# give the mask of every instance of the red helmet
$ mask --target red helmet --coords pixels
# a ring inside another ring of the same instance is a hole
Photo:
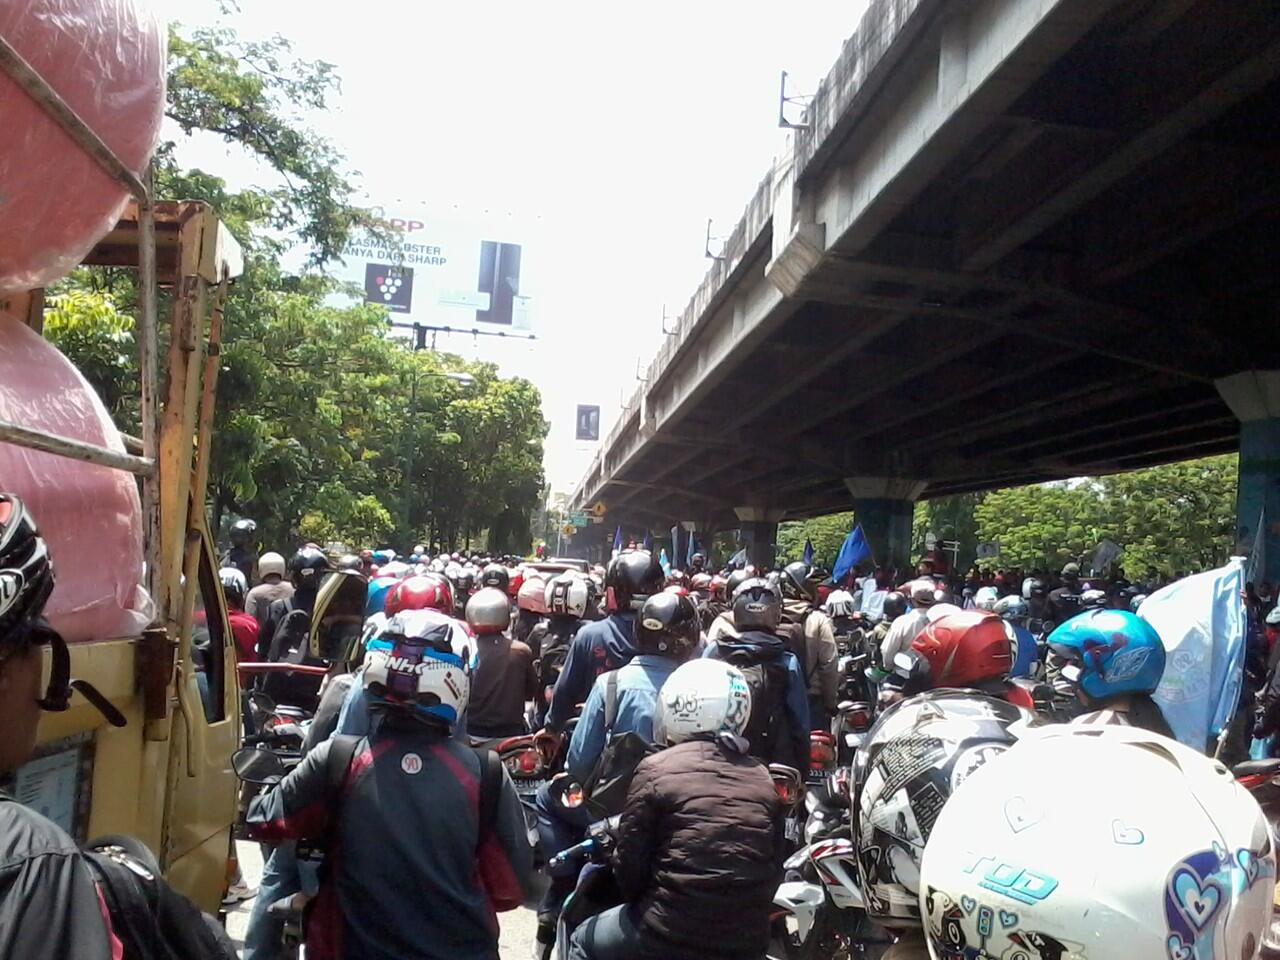
[[[1005,679],[1013,663],[1011,642],[1002,618],[988,611],[971,610],[948,614],[928,624],[912,643],[912,648],[926,658],[930,665],[930,686],[934,688],[970,686],[985,681]]]
[[[545,598],[545,582],[540,576],[531,576],[523,580],[517,596],[517,605],[519,609],[538,614],[548,614],[548,609]]]
[[[710,589],[712,597],[717,600],[724,600],[727,581],[728,579],[718,574],[711,578],[710,585]]]
[[[393,616],[403,610],[435,609],[450,615],[454,612],[454,600],[451,587],[446,579],[430,575],[415,575],[399,581],[388,593],[383,606],[388,617]]]
[[[507,592],[509,597],[513,599],[518,597],[520,589],[524,582],[525,578],[525,570],[522,566],[512,572],[508,580]]]

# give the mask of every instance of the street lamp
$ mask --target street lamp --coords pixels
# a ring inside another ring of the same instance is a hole
[[[419,377],[442,379],[452,381],[465,388],[475,384],[477,378],[466,372],[433,372],[419,373],[415,366],[414,374],[411,384],[411,393],[409,405],[409,414],[411,419],[415,411]],[[413,449],[411,432],[407,429],[405,433],[406,442],[405,463],[402,496],[403,525],[406,532],[410,530],[410,495],[411,481],[410,477],[413,466]]]

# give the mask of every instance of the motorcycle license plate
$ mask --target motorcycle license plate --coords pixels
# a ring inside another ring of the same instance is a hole
[[[802,840],[802,828],[799,820],[795,818],[787,818],[785,822],[784,833],[787,840],[798,842]]]
[[[540,787],[549,782],[545,779],[531,780],[526,780],[514,779],[514,784],[517,794],[522,797],[535,795]]]

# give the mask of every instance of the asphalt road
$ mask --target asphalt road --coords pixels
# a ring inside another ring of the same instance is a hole
[[[532,957],[536,923],[536,912],[526,906],[500,914],[500,938],[499,947],[501,960],[528,960]],[[237,850],[243,875],[250,886],[257,888],[262,869],[262,861],[257,843],[237,842]],[[252,901],[247,901],[228,911],[226,927],[238,949],[242,948],[244,934],[252,906]]]

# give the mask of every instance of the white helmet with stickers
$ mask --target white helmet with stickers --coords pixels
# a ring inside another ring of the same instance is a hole
[[[967,690],[939,689],[905,699],[881,714],[855,756],[853,820],[860,882],[868,916],[884,924],[904,928],[918,927],[921,922],[918,901],[921,857],[937,817],[957,787],[976,770],[1010,748],[1036,718],[1031,713],[1002,700]]]
[[[369,640],[361,680],[373,707],[401,709],[423,721],[443,724],[451,728],[457,723],[467,706],[473,658],[472,641],[460,624],[433,609],[402,611],[390,619],[377,637]]]
[[[745,678],[739,669],[722,661],[707,659],[696,659],[683,664],[671,673],[660,689],[654,721],[655,742],[674,745],[699,737],[716,736],[725,732],[739,738],[746,728],[751,712],[751,694]]]
[[[1223,765],[1166,738],[1134,727],[1076,727],[1060,725],[1041,729],[973,776],[954,794],[937,819],[922,862],[919,903],[933,960],[958,960],[978,957],[1017,960],[1244,960],[1255,956],[1272,909],[1277,864],[1267,821],[1256,802]]]

